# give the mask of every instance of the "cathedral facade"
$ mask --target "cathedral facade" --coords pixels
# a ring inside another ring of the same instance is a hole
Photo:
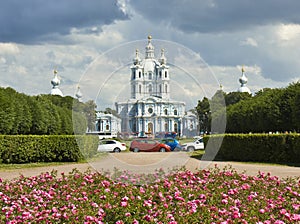
[[[162,132],[175,132],[180,136],[182,135],[185,112],[185,103],[171,99],[170,92],[170,75],[168,63],[162,48],[160,58],[156,59],[154,53],[154,48],[151,42],[152,39],[150,35],[148,38],[148,43],[145,49],[145,55],[144,59],[141,59],[138,50],[136,50],[136,55],[130,68],[131,70],[130,78],[131,94],[130,98],[125,102],[118,102],[115,104],[117,113],[121,116],[121,132],[134,133],[140,136],[154,136]]]

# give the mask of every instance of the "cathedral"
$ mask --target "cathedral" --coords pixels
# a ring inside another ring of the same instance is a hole
[[[154,48],[151,36],[148,36],[148,42],[145,49],[145,55],[143,59],[141,58],[138,50],[136,50],[135,58],[133,59],[133,63],[130,68],[131,72],[130,77],[131,94],[130,99],[124,102],[116,102],[116,112],[120,115],[122,120],[121,125],[121,132],[129,133],[133,133],[139,136],[155,136],[160,133],[171,132],[175,132],[181,137],[185,129],[190,130],[194,136],[197,132],[197,118],[185,120],[185,103],[171,99],[170,90],[170,77],[171,77],[167,60],[164,53],[164,49],[161,49],[161,56],[156,60],[154,53]]]

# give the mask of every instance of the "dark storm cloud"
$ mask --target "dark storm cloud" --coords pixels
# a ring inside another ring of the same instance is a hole
[[[228,32],[236,30],[246,29],[253,26],[280,23],[300,23],[300,15],[299,11],[300,5],[300,0],[216,0],[150,0],[140,0],[138,1],[132,1],[131,4],[135,10],[150,20],[157,22],[164,22],[187,32],[200,32],[204,33],[213,32]]]
[[[90,26],[99,26],[112,23],[116,20],[122,20],[127,19],[127,16],[120,10],[116,1],[110,0],[0,0],[0,42],[7,42],[28,43],[48,41],[47,36],[57,37],[68,34],[72,28],[82,28]]]

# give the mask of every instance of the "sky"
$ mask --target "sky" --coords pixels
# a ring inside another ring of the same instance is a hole
[[[169,63],[172,82],[171,89],[172,99],[186,101],[187,107],[192,108],[205,96],[209,97],[221,86],[226,93],[236,91],[240,85],[238,81],[243,66],[248,80],[247,85],[253,93],[265,88],[281,88],[299,80],[300,75],[300,12],[300,1],[294,0],[153,0],[85,0],[28,0],[24,1],[14,0],[0,0],[0,87],[13,87],[17,91],[30,95],[49,94],[52,87],[53,70],[56,69],[61,80],[60,88],[65,95],[74,96],[78,86],[80,86],[84,101],[95,100],[99,109],[114,107],[114,102],[128,99],[130,90],[130,67],[135,56],[135,49],[139,49],[140,54],[143,58],[148,35],[152,36],[152,43],[155,48],[155,54],[159,59],[161,47],[165,49],[165,54]]]

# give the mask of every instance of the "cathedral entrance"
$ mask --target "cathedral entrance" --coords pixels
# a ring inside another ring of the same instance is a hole
[[[149,122],[151,123],[148,123],[148,134],[152,134],[153,132],[153,123]]]

